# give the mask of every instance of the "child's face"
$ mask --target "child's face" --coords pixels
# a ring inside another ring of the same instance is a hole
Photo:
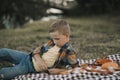
[[[56,46],[57,45],[59,47],[63,46],[65,43],[69,41],[69,36],[61,34],[57,31],[55,32],[50,33],[50,35],[53,40]]]

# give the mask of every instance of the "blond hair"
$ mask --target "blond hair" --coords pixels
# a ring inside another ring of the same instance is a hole
[[[51,25],[51,26],[49,30],[50,33],[57,31],[62,34],[65,35],[67,34],[70,35],[70,27],[68,23],[66,23],[68,22],[64,20],[61,20],[57,21]]]

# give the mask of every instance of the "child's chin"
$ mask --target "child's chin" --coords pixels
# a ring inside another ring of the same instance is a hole
[[[55,45],[58,47],[63,47],[60,45]]]

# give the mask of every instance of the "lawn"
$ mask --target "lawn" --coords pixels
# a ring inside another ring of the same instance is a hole
[[[87,17],[69,18],[64,18],[70,23],[71,29],[71,36],[70,41],[77,53],[77,57],[80,59],[87,59],[96,58],[100,58],[106,55],[112,54],[116,54],[120,53],[120,16],[115,16],[105,15],[103,16],[95,16]],[[48,31],[51,24],[55,20],[48,21],[46,22],[38,20],[39,21],[35,21],[32,23],[26,23],[26,24],[21,27],[23,28],[0,30],[0,48],[9,48],[18,50],[23,51],[25,51],[29,53],[33,51],[36,47],[40,46],[49,39],[49,35]]]

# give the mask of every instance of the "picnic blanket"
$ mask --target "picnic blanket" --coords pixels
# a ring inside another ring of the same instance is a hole
[[[11,80],[120,80],[120,71],[116,71],[112,74],[106,75],[95,72],[90,72],[76,73],[72,74],[72,73],[64,75],[50,75],[46,73],[31,73],[24,75],[20,75],[16,77],[13,79]],[[120,67],[120,54],[116,54],[114,55],[108,55],[107,58],[114,61],[117,61]],[[79,64],[90,63],[90,64],[94,62],[96,59],[85,60],[79,59]]]

